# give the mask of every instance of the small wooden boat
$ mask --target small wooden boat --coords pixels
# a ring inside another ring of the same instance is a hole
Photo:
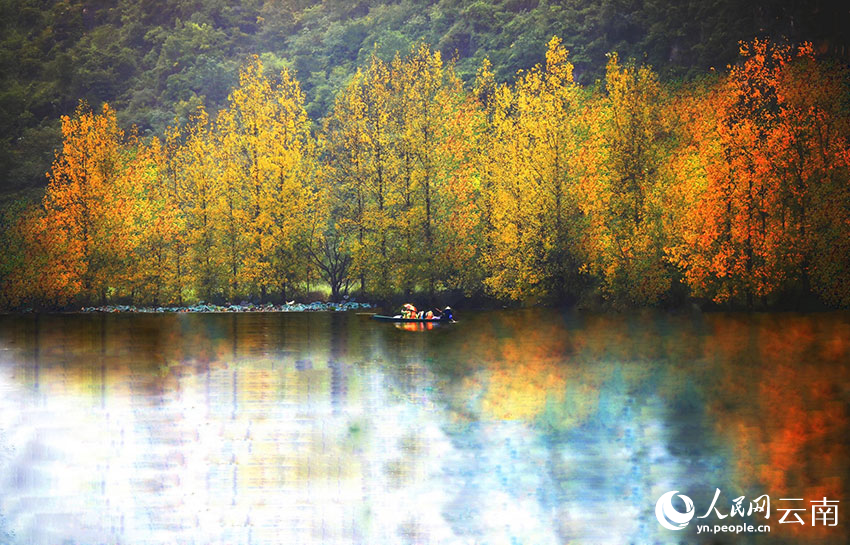
[[[403,323],[454,323],[454,320],[444,320],[439,317],[431,318],[404,318],[399,315],[394,316],[378,315],[376,314],[371,317],[376,320]]]

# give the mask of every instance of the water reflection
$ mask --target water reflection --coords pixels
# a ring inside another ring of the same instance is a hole
[[[0,316],[0,540],[15,543],[526,543],[674,543],[683,542],[846,543],[840,511],[838,527],[778,525],[772,513],[770,536],[697,536],[694,524],[679,534],[661,528],[654,516],[655,499],[670,489],[688,493],[702,516],[718,487],[723,492],[718,507],[728,515],[732,500],[740,495],[844,500],[847,496],[850,321],[847,314],[791,315],[596,315],[554,311],[466,313],[462,323],[414,333],[356,315],[292,314],[129,316],[78,315]]]

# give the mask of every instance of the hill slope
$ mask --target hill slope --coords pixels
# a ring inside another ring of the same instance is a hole
[[[829,2],[701,0],[618,0],[588,1],[502,0],[490,2],[479,0],[325,0],[248,0],[232,5],[220,0],[59,0],[0,0],[0,193],[42,184],[59,140],[59,116],[72,112],[81,98],[94,105],[107,101],[118,109],[122,125],[137,124],[142,133],[161,134],[165,127],[202,103],[214,111],[223,104],[230,89],[236,84],[238,68],[250,54],[260,54],[268,68],[293,67],[306,92],[309,116],[317,120],[327,112],[338,89],[375,48],[384,59],[423,40],[458,60],[459,75],[468,81],[484,57],[490,57],[502,82],[543,59],[542,43],[559,34],[570,51],[578,80],[592,84],[603,72],[608,51],[652,64],[663,79],[687,77],[734,61],[738,41],[760,35],[813,41],[821,53],[847,58],[850,9]]]

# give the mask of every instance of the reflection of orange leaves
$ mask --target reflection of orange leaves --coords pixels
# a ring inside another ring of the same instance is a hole
[[[748,328],[726,329],[720,334],[715,330],[715,345],[723,347],[720,361],[726,366],[721,381],[727,402],[714,407],[717,428],[733,445],[736,458],[736,470],[747,483],[755,474],[771,498],[802,497],[807,501],[823,498],[838,499],[844,485],[847,451],[845,441],[848,417],[841,390],[835,385],[847,381],[850,375],[847,364],[848,347],[833,342],[833,333],[840,334],[844,326],[824,317],[782,315],[782,327],[776,327],[776,316],[766,316],[756,331]],[[832,346],[834,359],[822,358],[814,348]],[[760,358],[748,365],[753,341],[757,343]]]
[[[482,403],[482,412],[494,419],[532,421],[542,413],[549,399],[562,401],[567,380],[564,359],[568,346],[558,328],[543,326],[520,337],[512,335],[498,338],[492,331],[479,331],[473,346],[486,349],[478,354],[486,365],[481,373],[465,379],[467,387],[474,389],[484,388]],[[498,327],[514,331],[523,324],[524,313],[500,316]],[[490,342],[482,342],[486,338],[491,338]]]
[[[841,358],[845,358],[850,352],[850,324],[842,323],[836,323],[835,330],[826,341],[822,343],[822,351],[817,355],[827,361],[834,362],[840,362]]]

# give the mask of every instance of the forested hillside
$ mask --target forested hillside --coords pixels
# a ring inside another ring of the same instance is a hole
[[[457,56],[456,75],[469,87],[484,57],[491,59],[495,82],[513,81],[516,72],[543,61],[543,45],[554,35],[562,36],[574,67],[576,81],[588,86],[603,76],[610,51],[652,65],[662,82],[705,73],[713,67],[724,69],[737,55],[739,41],[761,36],[813,42],[817,55],[847,59],[848,7],[840,2],[701,0],[605,0],[597,2],[529,0],[408,0],[394,1],[372,0],[247,0],[237,3],[214,0],[0,0],[0,193],[45,184],[55,149],[61,145],[60,116],[73,113],[81,98],[96,107],[107,101],[118,114],[118,125],[125,129],[137,124],[141,135],[163,136],[167,125],[184,122],[201,104],[214,113],[225,105],[228,93],[237,85],[239,69],[253,53],[260,56],[269,75],[290,67],[304,88],[306,112],[315,123],[330,111],[336,93],[347,84],[358,66],[366,64],[373,52],[384,61],[424,40],[448,59]]]

